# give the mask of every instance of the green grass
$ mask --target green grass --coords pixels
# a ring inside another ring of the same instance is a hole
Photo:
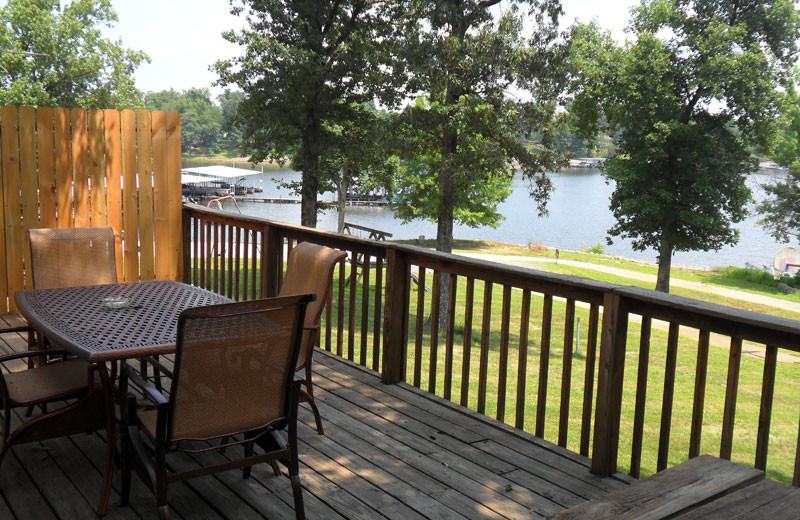
[[[760,269],[732,267],[716,267],[711,270],[698,270],[675,268],[671,269],[671,278],[693,281],[787,300],[800,302],[800,292],[793,294],[782,293],[777,288],[779,281]],[[455,240],[453,252],[458,253],[477,253],[507,255],[514,255],[533,260],[537,258],[555,259],[555,250],[537,246],[532,250],[524,246],[476,240]],[[612,267],[656,276],[658,266],[627,259],[596,254],[561,250],[558,259],[571,260]],[[606,274],[599,271],[586,268],[577,275],[601,281],[610,281]],[[653,289],[654,283],[650,284],[625,278],[623,282],[612,282],[631,284]],[[691,297],[707,301],[718,301],[718,299],[710,299],[708,294],[695,291]],[[553,270],[552,263],[532,264],[536,269]],[[427,240],[418,245],[433,249],[436,243],[432,240]],[[673,284],[670,291],[675,294],[684,294]],[[416,244],[417,240],[402,240],[397,243]],[[723,303],[737,307],[734,300],[727,299]]]
[[[543,297],[533,293],[531,309],[524,395],[517,396],[520,357],[519,341],[522,291],[512,289],[510,301],[505,407],[502,414],[499,405],[503,287],[494,285],[489,332],[487,336],[485,414],[514,425],[517,406],[523,411],[525,431],[534,432],[537,412],[545,415],[544,438],[557,443],[564,355],[565,301],[554,300],[547,385],[545,410],[537,410],[540,367]],[[350,315],[350,286],[345,287],[343,305],[336,304],[339,294],[339,269],[334,273],[333,300],[329,321],[324,311],[321,346],[374,370],[380,371],[380,361],[374,365],[375,269],[369,270],[368,307],[362,308],[363,282],[356,284],[354,314]],[[778,367],[771,427],[767,476],[785,482],[791,481],[797,442],[800,401],[800,364],[779,363]],[[462,386],[467,385],[468,407],[477,411],[483,314],[484,283],[475,282],[469,376],[462,380],[465,355],[464,337],[466,281],[458,279],[453,349],[451,399],[459,403]],[[420,387],[427,390],[431,387],[436,395],[445,396],[446,332],[441,330],[438,339],[438,356],[431,372],[431,330],[425,326],[419,339],[416,334],[417,319],[425,321],[431,311],[431,292],[423,292],[424,312],[417,314],[418,289],[412,283],[406,364],[406,382],[413,384],[418,369]],[[732,460],[753,465],[760,406],[764,360],[742,355],[736,412]],[[687,460],[693,399],[697,348],[696,341],[680,337],[671,428],[669,466]],[[642,455],[642,477],[655,472],[659,438],[667,333],[655,327],[652,331]],[[710,350],[704,413],[701,453],[719,454],[728,362],[728,349],[712,346]],[[619,469],[627,472],[630,466],[637,372],[639,361],[639,324],[633,321],[629,327],[619,451]],[[574,315],[580,320],[580,353],[573,356],[569,389],[568,449],[579,452],[589,309],[578,304]],[[362,318],[366,312],[367,330],[362,359]],[[227,277],[221,277],[217,290],[225,291]],[[418,340],[420,365],[415,364]],[[596,392],[597,373],[595,369],[593,396]],[[432,286],[432,276],[429,271],[426,284]],[[344,275],[349,279],[350,269],[347,265]],[[340,320],[342,324],[342,335],[337,331]]]

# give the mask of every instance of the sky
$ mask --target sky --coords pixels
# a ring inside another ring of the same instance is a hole
[[[157,91],[169,89],[182,90],[192,87],[210,87],[217,77],[208,67],[216,61],[241,54],[239,47],[225,41],[221,35],[223,31],[242,28],[244,24],[243,18],[231,15],[228,0],[112,0],[120,21],[111,28],[104,31],[107,36],[115,40],[120,39],[125,47],[144,51],[151,57],[151,64],[142,64],[135,72],[136,84],[141,91]],[[587,22],[595,19],[601,27],[609,29],[618,40],[623,40],[623,29],[628,23],[630,7],[638,0],[561,0],[565,14],[562,21],[565,27],[577,20]],[[219,94],[221,88],[212,88],[213,94]]]

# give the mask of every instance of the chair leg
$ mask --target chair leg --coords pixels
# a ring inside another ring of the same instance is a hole
[[[311,364],[309,361],[306,365],[306,376],[305,383],[306,389],[305,391],[301,391],[311,408],[315,419],[316,428],[318,435],[324,435],[324,431],[321,416],[315,402],[313,392],[312,375]]]
[[[294,475],[290,477],[292,486],[292,490],[294,499],[295,511],[297,520],[305,520],[304,507],[302,493],[302,487],[299,479],[299,475]]]
[[[158,516],[159,520],[168,520],[169,514],[169,507],[168,505],[164,505],[162,506],[158,506]]]
[[[106,457],[104,471],[104,477],[101,495],[97,510],[98,515],[103,515],[106,513],[111,489],[114,462],[115,448],[114,431],[107,431],[106,452]]]
[[[250,440],[244,444],[244,454],[245,458],[253,456],[254,452],[254,441]],[[243,468],[243,479],[249,479],[251,475],[251,470],[252,466],[247,466]],[[246,437],[250,435],[246,435]]]

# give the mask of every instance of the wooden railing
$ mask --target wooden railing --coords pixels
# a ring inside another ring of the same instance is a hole
[[[160,112],[17,107],[7,106],[0,109],[0,201],[3,209],[0,218],[0,311],[13,310],[13,293],[17,290],[31,287],[32,281],[25,271],[30,264],[27,229],[40,227],[65,227],[112,226],[115,233],[118,278],[125,281],[165,278],[180,279],[181,164],[180,147],[180,120],[177,112]]]
[[[800,437],[798,431],[800,364],[778,363],[779,353],[800,353],[800,322],[649,291],[444,254],[416,247],[367,240],[307,228],[218,212],[195,206],[184,208],[184,251],[186,280],[241,299],[277,294],[283,274],[285,258],[296,242],[309,241],[349,252],[334,274],[334,291],[324,314],[320,347],[380,373],[385,383],[406,382],[592,458],[592,472],[609,475],[621,469],[638,478],[702,453],[714,453],[767,470],[770,476],[800,485]],[[440,296],[446,290],[447,314],[440,318]]]

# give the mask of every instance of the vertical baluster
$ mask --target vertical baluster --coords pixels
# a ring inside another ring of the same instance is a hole
[[[370,265],[371,261],[370,255],[365,254],[363,257],[362,277],[361,328],[360,364],[366,367],[368,340],[369,306]]]
[[[287,240],[286,255],[287,262],[286,264],[282,264],[281,270],[281,274],[280,278],[282,281],[285,276],[285,271],[283,265],[287,265],[288,263],[288,258],[292,251],[295,244],[295,242],[292,238],[288,238]]]
[[[518,429],[524,429],[526,394],[525,396],[527,377],[528,339],[529,329],[530,313],[531,295],[530,290],[526,289],[523,292],[520,324],[519,347],[518,370],[516,398],[516,410],[515,427]]]
[[[648,316],[642,316],[642,320],[640,336],[639,361],[636,391],[635,410],[633,426],[632,451],[631,460],[630,475],[639,479],[642,446],[644,417],[646,400],[650,342],[652,319]]]
[[[569,422],[569,412],[571,383],[574,331],[575,309],[575,300],[568,297],[567,301],[565,317],[564,348],[562,370],[562,379],[560,405],[559,430],[558,441],[559,446],[566,447]]]
[[[344,307],[345,295],[345,272],[346,258],[343,258],[339,263],[339,286],[337,306],[337,339],[336,354],[341,357],[343,354]]]
[[[440,310],[439,306],[441,287],[441,274],[438,270],[434,271],[432,295],[431,306],[431,333],[430,338],[431,342],[430,346],[428,391],[435,394],[436,390],[436,382],[438,358],[438,351],[439,319]]]
[[[211,268],[212,246],[211,240],[212,238],[211,229],[212,223],[209,221],[205,221],[205,232],[204,253],[205,267],[203,275],[203,282],[202,287],[209,290],[211,286]]]
[[[374,310],[373,333],[373,370],[380,371],[380,357],[381,335],[382,296],[383,282],[383,258],[376,256],[376,270],[374,286]]]
[[[496,417],[502,423],[505,419],[506,387],[507,381],[508,355],[509,327],[510,317],[510,305],[511,287],[508,285],[503,285],[503,292],[501,322],[501,331],[499,357],[498,378],[497,410]]]
[[[552,311],[553,296],[549,294],[545,294],[543,303],[540,359],[538,391],[536,417],[535,435],[544,438],[546,408],[547,388],[549,368],[550,339],[551,333]]]
[[[347,359],[353,362],[354,358],[355,339],[356,301],[358,265],[359,265],[358,259],[359,255],[352,251],[349,284],[349,301],[348,324],[348,346]]]
[[[274,234],[269,232],[269,227],[265,226],[259,234],[259,238],[258,247],[262,253],[258,261],[259,267],[259,275],[257,281],[260,294],[262,298],[277,296],[277,292],[275,289],[275,281],[272,275],[275,261],[274,256],[269,253],[274,250]]]
[[[706,382],[710,334],[708,330],[701,330],[699,334],[695,382],[689,453],[689,458],[697,457],[699,454],[702,432]]]
[[[769,441],[769,435],[774,388],[776,373],[776,369],[778,349],[773,345],[767,345],[766,350],[762,388],[762,394],[758,425],[757,443],[756,447],[755,468],[765,472]]]
[[[800,426],[798,429],[798,437],[796,450],[796,454],[793,479],[792,485],[796,487],[800,487]]]
[[[424,322],[424,314],[426,271],[425,267],[419,267],[418,274],[418,282],[417,287],[418,291],[417,300],[417,310],[415,336],[415,351],[413,375],[413,385],[420,388],[421,380],[422,350],[422,345]]]
[[[333,289],[328,294],[326,303],[325,308],[325,350],[331,353],[332,345],[331,341],[332,339],[332,317],[333,295]]]
[[[740,338],[731,338],[727,381],[726,388],[726,396],[724,409],[722,435],[720,451],[720,458],[730,460],[732,450],[733,434],[738,387],[739,373],[741,357],[742,341]]]
[[[588,457],[589,453],[589,445],[591,426],[591,417],[594,387],[594,376],[595,370],[597,341],[599,317],[599,306],[591,303],[589,321],[587,332],[587,343],[584,380],[584,391],[580,448],[580,454]]]
[[[452,374],[455,318],[456,310],[457,276],[454,274],[450,274],[448,302],[448,316],[445,351],[444,399],[450,400],[452,391]]]
[[[460,404],[463,406],[468,406],[470,375],[470,367],[473,313],[474,301],[474,280],[471,276],[467,278],[465,309],[465,318],[462,366],[462,373],[460,394]]]
[[[243,239],[242,248],[243,259],[242,259],[244,271],[242,278],[242,300],[245,301],[251,299],[252,295],[249,291],[249,286],[248,281],[250,277],[254,276],[255,263],[255,259],[252,260],[253,265],[251,267],[251,262],[249,252],[249,242],[251,231],[245,230]],[[255,235],[254,231],[251,232]]]
[[[241,244],[241,233],[247,231],[239,227],[233,227],[234,239],[234,243],[235,251],[234,255],[235,259],[235,264],[233,278],[234,278],[233,287],[233,298],[238,301],[240,300],[239,292],[240,286],[241,264],[241,252],[240,248]]]
[[[483,312],[481,333],[479,373],[478,405],[476,410],[480,413],[485,413],[488,370],[488,356],[490,345],[489,345],[491,326],[492,282],[484,281],[484,291]]]
[[[220,287],[221,287],[220,271],[221,251],[221,242],[220,223],[215,221],[213,232],[213,253],[212,257],[213,279],[212,291],[219,293],[221,293]]]
[[[265,232],[255,232],[254,230],[251,246],[251,252],[253,267],[251,278],[251,285],[250,290],[251,298],[255,299],[260,297],[260,280],[264,274],[264,267],[267,251],[262,248],[262,253],[260,259],[258,253],[258,247],[259,241],[263,242],[265,237]]]
[[[228,262],[227,283],[226,293],[229,298],[234,298],[233,278],[234,274],[234,263],[233,263],[235,255],[234,250],[234,241],[233,237],[234,233],[238,228],[230,225],[225,227],[228,240],[227,257]]]
[[[678,342],[679,324],[675,322],[670,322],[668,337],[667,353],[665,365],[665,375],[662,402],[662,407],[661,424],[658,453],[657,467],[657,471],[661,471],[666,468],[668,461],[670,433],[674,393],[675,373],[676,367]]]
[[[193,223],[193,236],[194,240],[193,247],[193,257],[191,261],[191,278],[193,285],[202,286],[200,278],[202,267],[200,253],[200,245],[202,241],[200,222],[201,222],[197,216],[192,219]]]

